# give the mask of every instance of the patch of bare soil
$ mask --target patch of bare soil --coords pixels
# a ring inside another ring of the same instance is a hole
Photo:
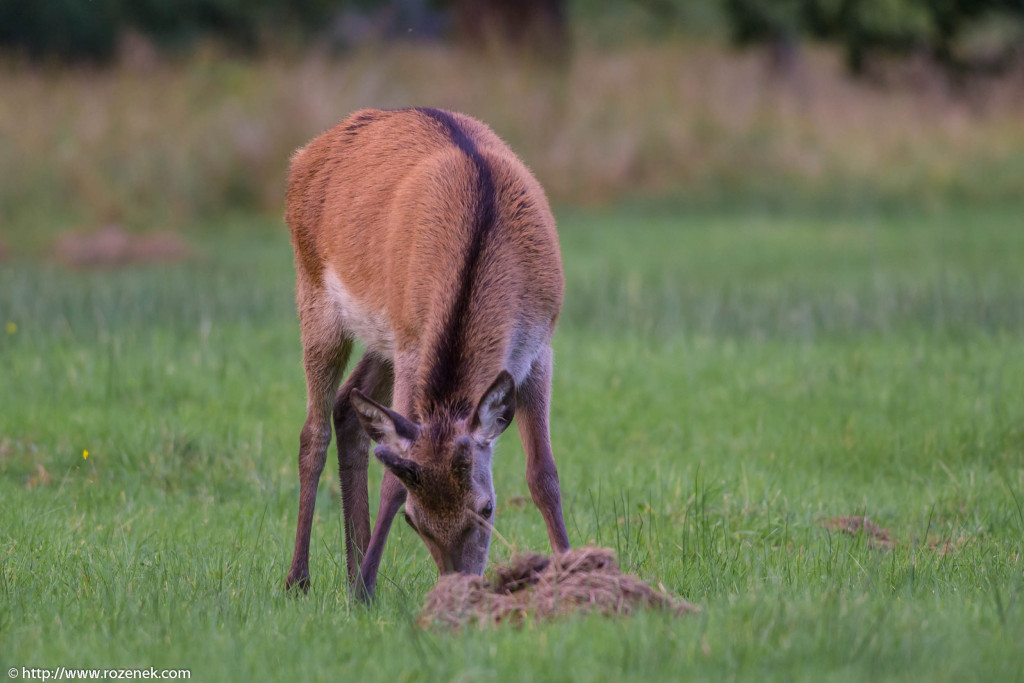
[[[157,232],[141,235],[131,233],[116,225],[109,225],[97,231],[69,233],[58,238],[53,247],[53,257],[59,262],[73,267],[88,268],[117,267],[138,264],[178,262],[189,258],[192,254],[191,248],[179,235],[169,232]]]
[[[536,554],[520,555],[509,565],[497,568],[492,579],[456,574],[443,575],[428,595],[418,622],[423,627],[435,626],[456,629],[464,625],[491,626],[503,623],[522,625],[528,616],[538,620],[546,620],[574,613],[599,613],[607,615],[627,615],[636,609],[651,608],[682,614],[699,611],[699,607],[652,587],[633,576],[621,573],[610,549],[588,547],[549,557]]]
[[[856,536],[862,533],[866,536],[871,547],[883,549],[891,549],[896,545],[896,541],[888,530],[873,523],[863,516],[838,516],[825,520],[822,524],[827,530],[841,532],[852,536]]]
[[[961,549],[969,540],[963,537],[951,538],[941,538],[934,536],[929,536],[927,545],[929,549],[936,552],[940,555],[947,555],[952,554]]]

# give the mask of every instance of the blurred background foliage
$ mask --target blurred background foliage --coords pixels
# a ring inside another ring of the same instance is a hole
[[[339,4],[327,0],[6,0],[0,6],[0,45],[19,51],[34,59],[89,60],[108,60],[114,57],[120,39],[126,31],[136,31],[166,49],[179,48],[192,45],[201,38],[214,38],[239,48],[254,50],[272,34],[284,31],[312,35]]]
[[[688,204],[782,206],[872,206],[887,202],[996,201],[1024,195],[1024,0],[417,0],[2,0],[0,12],[0,241],[30,249],[60,231],[118,224],[133,230],[199,225],[236,211],[281,212],[285,172],[292,151],[357,108],[429,105],[461,110],[488,122],[530,164],[556,203],[581,205],[665,196]]]
[[[571,29],[613,37],[654,38],[672,35],[728,34],[739,44],[768,42],[790,46],[809,40],[841,44],[852,70],[861,72],[870,53],[881,51],[899,54],[925,53],[949,67],[1002,66],[1021,51],[1024,0],[705,0],[287,0],[6,0],[0,6],[0,46],[35,58],[111,60],[117,53],[118,43],[126,32],[138,32],[164,49],[179,50],[211,38],[249,53],[276,44],[313,41],[338,47],[368,39],[393,38],[404,32],[423,39],[450,36],[477,43],[499,39],[548,49],[567,40]],[[984,50],[970,39],[986,32]]]
[[[1006,68],[1021,52],[1021,19],[1024,14],[1023,0],[727,0],[725,4],[727,20],[733,39],[740,43],[771,42],[787,46],[806,39],[834,42],[844,47],[849,68],[856,73],[864,72],[868,58],[874,53],[881,52],[903,55],[918,53],[934,59],[945,67],[958,70],[990,70]],[[987,32],[987,41],[978,39]]]

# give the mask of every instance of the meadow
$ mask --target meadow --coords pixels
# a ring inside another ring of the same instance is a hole
[[[279,219],[250,213],[209,221],[187,233],[198,253],[184,264],[76,271],[36,258],[5,262],[0,275],[0,667],[189,667],[193,680],[786,680],[1024,681],[1024,274],[1020,203],[917,205],[767,211],[757,206],[714,210],[663,202],[557,210],[569,287],[556,341],[553,433],[571,542],[613,547],[624,568],[702,606],[701,614],[678,619],[651,612],[620,620],[593,617],[454,634],[419,629],[413,622],[436,573],[422,542],[400,521],[387,546],[377,604],[365,610],[347,597],[336,464],[330,459],[321,484],[311,556],[312,591],[296,599],[283,594],[297,509],[297,452],[304,400],[290,248]],[[528,497],[519,437],[510,429],[495,454],[498,532],[490,561],[505,561],[514,550],[548,551],[544,525]],[[837,515],[865,515],[892,534],[893,548],[827,528],[823,522]]]

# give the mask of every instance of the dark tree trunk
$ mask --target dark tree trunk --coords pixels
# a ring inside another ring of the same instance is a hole
[[[459,38],[470,44],[481,46],[497,43],[518,49],[537,51],[549,56],[565,54],[568,46],[568,32],[565,0],[455,0],[452,5],[454,24]]]

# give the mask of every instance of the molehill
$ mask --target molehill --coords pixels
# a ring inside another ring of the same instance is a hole
[[[537,554],[519,555],[509,565],[496,568],[492,578],[454,574],[443,575],[428,595],[418,621],[421,626],[457,629],[465,625],[490,626],[505,623],[522,625],[527,618],[540,621],[574,613],[599,613],[607,615],[627,615],[640,608],[658,609],[679,615],[699,611],[699,607],[651,586],[632,576],[621,572],[610,549],[587,547],[549,557]]]

